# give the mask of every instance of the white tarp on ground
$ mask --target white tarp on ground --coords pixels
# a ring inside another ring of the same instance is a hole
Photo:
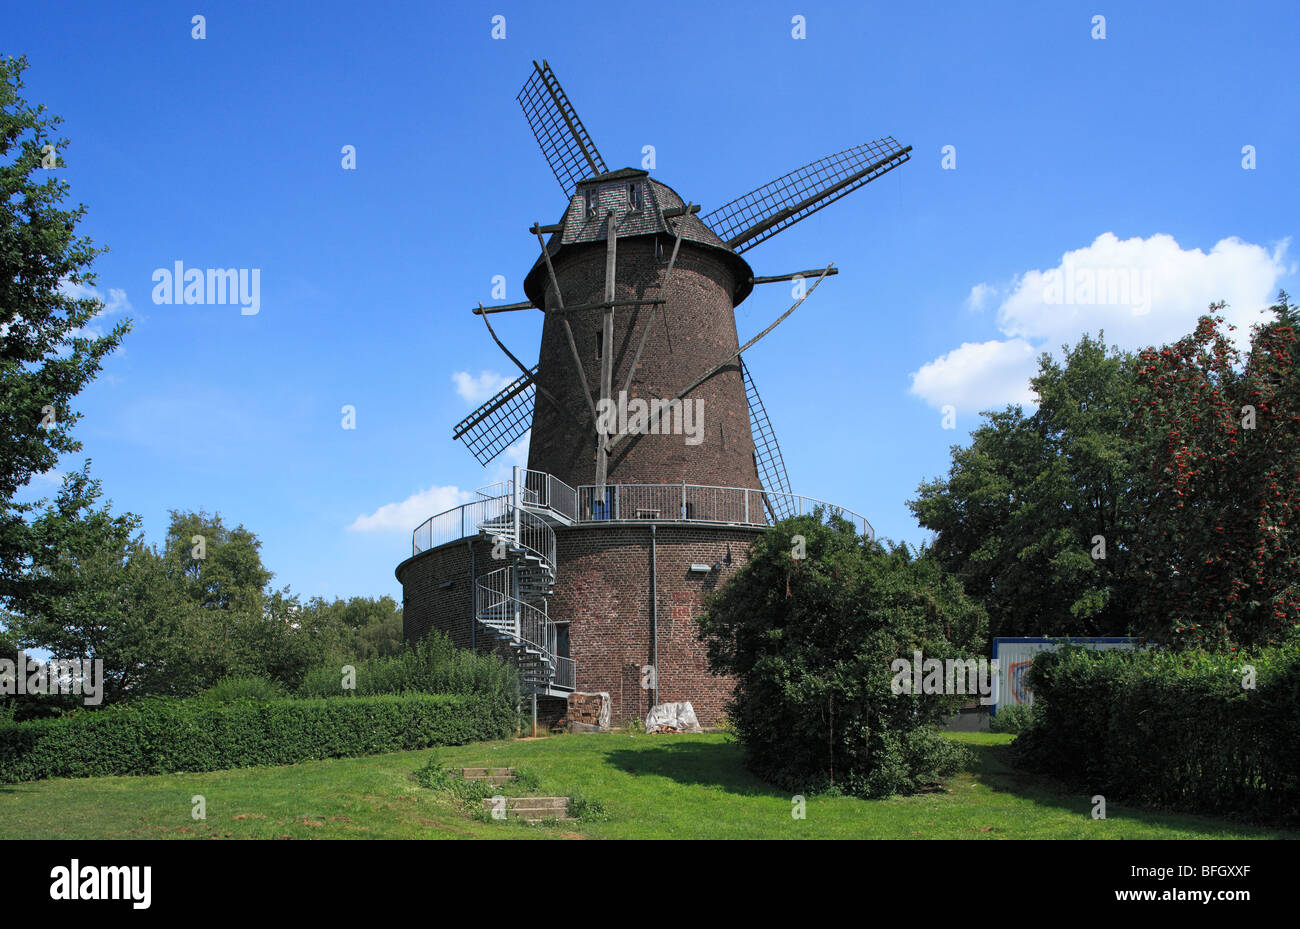
[[[645,727],[647,733],[662,731],[703,732],[690,702],[662,704],[652,707],[646,718]]]

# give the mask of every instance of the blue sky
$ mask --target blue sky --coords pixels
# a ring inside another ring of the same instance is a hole
[[[480,399],[456,381],[490,384],[513,369],[469,311],[503,274],[513,302],[537,251],[527,226],[557,221],[565,204],[514,100],[535,59],[548,58],[610,166],[640,165],[643,145],[656,146],[655,176],[708,210],[814,159],[887,134],[914,147],[912,162],[745,254],[760,275],[835,263],[842,271],[746,356],[781,442],[794,489],[865,513],[882,535],[918,543],[926,537],[905,508],[919,481],[947,471],[948,449],[978,423],[977,409],[1021,398],[1036,354],[1099,328],[1128,348],[1179,336],[1212,299],[1230,299],[1237,322],[1249,322],[1280,286],[1297,293],[1298,164],[1295,3],[830,4],[757,0],[740,4],[391,3],[7,4],[1,54],[29,56],[26,96],[63,116],[72,195],[90,208],[82,231],[112,250],[97,263],[100,293],[137,328],[80,399],[80,436],[115,507],[141,513],[149,539],[160,539],[170,508],[212,510],[257,532],[276,582],[306,596],[401,595],[393,574],[416,522],[497,476],[451,439],[451,429]],[[260,312],[244,316],[238,306],[155,305],[152,274],[174,265],[260,269]],[[1044,299],[1046,274],[1069,267],[1123,272],[1143,300]],[[788,288],[766,285],[736,311],[742,341],[789,307]],[[541,315],[497,316],[506,343],[529,363],[535,361]],[[342,146],[356,146],[356,171],[341,168]],[[193,14],[206,16],[206,39],[191,38]],[[495,14],[506,16],[506,39],[490,38]],[[356,429],[342,429],[342,406],[356,407]],[[806,17],[806,39],[791,37],[794,15]],[[953,407],[956,429],[943,429],[943,406]]]

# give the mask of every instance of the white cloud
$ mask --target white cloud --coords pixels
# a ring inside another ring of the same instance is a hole
[[[1082,333],[1104,329],[1108,341],[1130,349],[1161,344],[1184,336],[1212,301],[1226,300],[1225,318],[1246,331],[1276,294],[1279,279],[1286,273],[1285,255],[1290,241],[1283,241],[1273,251],[1235,238],[1224,238],[1207,253],[1198,248],[1183,250],[1172,236],[1164,234],[1121,240],[1108,231],[1089,246],[1066,253],[1056,267],[1046,271],[1032,270],[1019,277],[1013,293],[998,308],[999,327],[1007,336],[1046,340],[1054,349],[1061,343],[1074,343]]]
[[[484,370],[476,377],[464,371],[454,372],[451,377],[457,392],[463,399],[472,404],[480,404],[494,395],[515,379],[496,372]]]
[[[966,305],[969,310],[976,311],[982,310],[990,297],[994,296],[997,292],[996,288],[982,282],[973,286],[966,300]]]
[[[369,515],[359,515],[349,527],[349,531],[374,533],[393,532],[410,532],[429,517],[464,504],[474,498],[474,493],[451,486],[442,486],[420,491],[400,502],[385,504]]]
[[[1182,249],[1170,234],[1121,240],[1108,231],[1086,247],[1067,252],[1054,268],[1029,270],[1017,276],[997,311],[998,327],[1007,339],[965,344],[913,372],[911,392],[937,408],[949,404],[966,411],[1003,407],[1006,403],[1033,402],[1026,378],[1037,370],[1033,360],[1043,351],[1056,353],[1062,344],[1074,345],[1082,334],[1104,330],[1106,344],[1132,350],[1173,341],[1187,334],[1212,302],[1227,301],[1224,317],[1238,327],[1237,338],[1247,339],[1251,324],[1261,320],[1260,311],[1271,304],[1281,278],[1290,271],[1286,261],[1289,239],[1270,249],[1232,237],[1221,240],[1207,253],[1198,248]],[[965,305],[976,310],[997,290],[982,283],[972,288]],[[1028,372],[1019,381],[1017,371]]]
[[[100,301],[103,305],[99,312],[93,316],[86,326],[73,332],[73,336],[85,335],[89,337],[98,338],[104,334],[103,329],[93,324],[98,320],[114,315],[131,311],[132,306],[124,290],[119,288],[109,288],[106,294],[93,287],[83,284],[75,284],[65,280],[59,284],[59,291],[64,295],[73,299],[95,299]]]
[[[60,488],[65,477],[64,472],[57,469],[32,475],[26,486],[31,489],[44,490]]]
[[[1039,351],[1023,339],[1013,339],[1006,341],[993,340],[981,343],[964,343],[958,348],[924,365],[911,375],[911,392],[938,409],[949,404],[962,411],[979,411],[987,409],[1000,409],[1008,403],[1030,404],[1035,399],[1028,382],[1036,371]]]

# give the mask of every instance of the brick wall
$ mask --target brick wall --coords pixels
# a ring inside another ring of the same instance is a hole
[[[644,717],[651,705],[652,692],[642,686],[643,668],[652,662],[650,577],[651,549],[649,525],[576,527],[557,532],[559,575],[549,611],[553,620],[570,622],[571,653],[577,663],[577,687],[584,691],[606,691],[611,693],[613,725],[620,726],[633,717]],[[709,527],[658,525],[656,532],[658,603],[658,674],[659,702],[691,701],[703,726],[715,723],[731,693],[733,681],[709,674],[704,645],[697,641],[695,618],[701,611],[704,598],[744,563],[757,530]],[[714,564],[724,559],[729,545],[733,562],[717,573],[697,574],[689,572],[691,563]]]
[[[699,376],[736,351],[738,342],[732,301],[733,273],[717,251],[683,243],[668,290],[660,287],[672,240],[663,236],[663,260],[654,259],[654,237],[644,236],[617,243],[616,300],[667,299],[662,307],[617,308],[614,312],[614,400],[624,383],[650,315],[656,316],[628,397],[669,399]],[[703,401],[703,440],[688,446],[681,435],[645,435],[626,438],[610,455],[608,479],[616,483],[672,483],[680,481],[719,486],[760,488],[754,458],[754,447],[742,374],[737,363],[719,372],[687,396]],[[570,412],[562,415],[539,391],[535,403],[528,467],[552,474],[574,487],[595,481],[595,436],[562,320],[568,317],[591,395],[599,397],[600,370],[596,338],[603,325],[603,309],[549,314],[543,326],[538,382]],[[604,300],[606,249],[601,245],[567,247],[557,258],[556,271],[567,307]],[[548,309],[555,309],[552,292]]]
[[[570,652],[577,664],[577,688],[581,691],[611,693],[612,725],[619,727],[634,717],[644,718],[651,704],[652,692],[642,686],[643,668],[652,662],[650,570],[651,566],[650,523],[571,527],[557,530],[558,579],[548,610],[552,620],[570,623]],[[749,545],[761,530],[693,525],[659,525],[656,530],[658,610],[658,681],[660,702],[691,701],[702,726],[715,724],[733,687],[732,680],[709,674],[704,646],[696,638],[696,622],[705,598],[747,561]],[[472,626],[469,573],[470,547],[463,540],[404,561],[397,573],[404,590],[404,634],[408,641],[416,640],[432,627],[449,631],[458,645],[469,646]],[[692,563],[713,565],[724,560],[730,548],[732,564],[705,575],[689,572]],[[484,542],[472,544],[480,574],[490,561],[490,546]],[[549,700],[542,714],[546,722],[563,706],[551,707]],[[447,580],[454,582],[449,589],[440,587]]]

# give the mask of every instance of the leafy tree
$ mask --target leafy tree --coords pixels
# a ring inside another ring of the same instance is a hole
[[[11,620],[12,636],[25,648],[46,648],[54,657],[99,659],[104,662],[105,702],[111,702],[131,693],[182,693],[195,674],[183,645],[185,626],[192,610],[175,581],[167,575],[162,559],[144,544],[137,515],[112,513],[110,504],[97,505],[102,492],[100,483],[90,477],[89,462],[79,471],[68,474],[54,503],[32,522],[32,537],[39,541],[28,574],[37,580],[18,585],[11,598],[18,612]]]
[[[972,658],[984,648],[987,616],[929,556],[913,558],[904,547],[888,549],[854,534],[852,524],[834,518],[828,526],[817,516],[796,517],[777,524],[754,544],[749,560],[714,598],[698,621],[712,672],[736,677],[736,692],[727,713],[744,746],[747,765],[763,779],[796,792],[814,792],[834,787],[859,796],[880,796],[917,789],[958,764],[956,748],[938,736],[933,727],[970,697],[893,693],[894,661],[921,651],[925,658]],[[799,558],[795,536],[803,536],[804,558]]]
[[[1140,388],[1131,398],[1133,413],[1128,431],[1137,484],[1134,503],[1141,516],[1132,527],[1131,572],[1140,633],[1176,645],[1215,648],[1272,644],[1289,637],[1300,624],[1300,363],[1298,313],[1283,291],[1270,322],[1253,328],[1248,356],[1242,360],[1215,303],[1190,335],[1169,346],[1144,350],[1139,357]]]
[[[1074,348],[1064,347],[1061,364],[1045,353],[1031,385],[1039,398],[1038,410],[1027,417],[1019,406],[984,414],[988,421],[973,432],[970,447],[953,446],[949,477],[922,483],[909,507],[922,525],[937,532],[932,554],[989,610],[992,635],[1066,635],[1113,634],[1128,629],[1130,604],[1122,593],[1131,515],[1125,503],[1132,479],[1123,431],[1135,375],[1133,358],[1086,334]]]
[[[206,610],[230,610],[260,616],[266,589],[273,575],[262,563],[260,552],[261,544],[256,535],[242,525],[227,529],[219,514],[173,510],[164,545],[164,557],[170,570],[184,580],[185,588],[196,605]]]
[[[402,624],[402,610],[392,598],[387,596],[376,598],[357,596],[346,600],[338,599],[331,602],[318,597],[310,599],[303,607],[304,621],[317,620],[335,624],[348,634],[342,651],[347,657],[362,660],[374,657],[386,657],[399,654],[404,648]]]
[[[122,320],[105,335],[96,335],[87,327],[103,308],[102,301],[83,295],[97,282],[90,265],[103,250],[75,232],[87,207],[63,208],[70,188],[57,169],[70,142],[54,135],[61,121],[21,97],[26,58],[0,59],[0,599],[6,598],[26,569],[34,544],[27,518],[39,505],[14,501],[15,494],[35,476],[53,470],[61,454],[81,449],[70,430],[80,416],[70,408],[73,399],[99,371],[104,357],[118,347],[130,323]]]

